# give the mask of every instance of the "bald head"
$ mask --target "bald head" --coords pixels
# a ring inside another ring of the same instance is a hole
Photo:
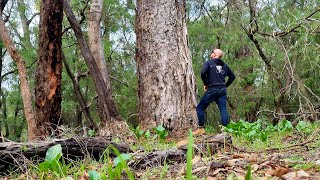
[[[218,58],[221,58],[223,55],[223,51],[219,49],[215,49],[214,52]]]
[[[211,58],[219,58],[220,59],[223,55],[223,51],[220,49],[214,49],[211,55]]]

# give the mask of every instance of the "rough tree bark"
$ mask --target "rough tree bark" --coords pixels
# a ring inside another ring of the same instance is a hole
[[[196,88],[195,79],[192,66],[191,54],[188,45],[186,21],[186,0],[179,1],[171,0],[162,1],[150,0],[138,0],[137,5],[136,24],[135,26],[137,43],[136,56],[138,71],[139,118],[143,127],[148,128],[161,124],[175,133],[182,132],[192,124],[197,123],[195,110],[196,102]]]
[[[106,64],[105,59],[102,42],[101,27],[100,25],[103,6],[103,1],[101,0],[91,0],[91,5],[88,22],[88,28],[89,46],[92,54],[98,67],[103,78],[106,86],[105,89],[107,97],[107,105],[110,117],[117,119],[119,119],[119,114],[112,95],[112,91],[111,84],[109,76],[109,73]],[[99,97],[98,100],[98,104],[99,108],[104,106],[102,105],[103,101],[101,101]],[[105,126],[106,122],[104,122]]]
[[[23,102],[24,108],[24,112],[28,125],[28,136],[29,140],[33,140],[36,138],[37,128],[36,124],[35,117],[32,106],[32,101],[30,88],[28,82],[27,76],[27,72],[24,61],[18,52],[18,51],[11,40],[8,32],[5,26],[5,24],[1,16],[0,19],[0,37],[9,53],[13,60],[16,64],[17,65],[20,83],[21,94]]]
[[[36,75],[35,80],[36,78],[35,96],[36,100],[35,104],[37,124],[39,134],[38,135],[43,137],[53,133],[56,128],[61,122],[61,103],[62,99],[61,95],[62,53],[61,44],[62,46],[62,30],[63,8],[63,0],[41,0],[40,19],[40,32],[39,36],[40,40],[39,45],[39,56],[37,64]]]

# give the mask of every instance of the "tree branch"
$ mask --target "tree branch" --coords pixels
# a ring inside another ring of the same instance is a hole
[[[280,32],[274,32],[270,33],[264,32],[259,32],[257,33],[263,36],[277,37],[281,37],[286,36],[286,35],[296,31],[303,23],[305,21],[309,20],[313,20],[315,19],[310,18],[314,15],[319,12],[320,12],[320,9],[317,9],[306,17],[301,20],[297,25],[289,30]],[[317,21],[319,21],[318,19]]]
[[[33,14],[33,15],[28,21],[27,19],[27,24],[28,26],[37,15],[40,15],[39,11],[38,13]]]
[[[1,78],[3,78],[7,76],[8,75],[18,72],[18,69],[14,69],[14,70],[8,72],[2,75]],[[34,63],[38,61],[36,59],[35,61],[30,64],[30,65],[26,67],[27,69],[32,67],[34,65],[32,64],[36,64]]]

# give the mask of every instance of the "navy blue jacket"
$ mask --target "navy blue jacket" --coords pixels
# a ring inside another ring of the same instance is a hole
[[[235,78],[235,74],[232,71],[228,66],[228,65],[224,63],[221,59],[220,59],[215,58],[208,61],[204,64],[202,69],[201,72],[201,77],[203,82],[205,86],[212,87],[212,86],[219,87],[227,87],[233,82]],[[226,83],[225,80],[226,76],[228,76],[228,80]]]

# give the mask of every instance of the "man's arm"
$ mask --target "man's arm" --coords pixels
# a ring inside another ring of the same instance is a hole
[[[235,75],[232,70],[228,67],[228,72],[227,73],[228,79],[226,83],[226,87],[228,87],[235,79]]]
[[[201,78],[203,82],[204,86],[208,86],[207,77],[207,71],[209,67],[209,65],[207,61],[203,66],[202,70],[201,71]]]

